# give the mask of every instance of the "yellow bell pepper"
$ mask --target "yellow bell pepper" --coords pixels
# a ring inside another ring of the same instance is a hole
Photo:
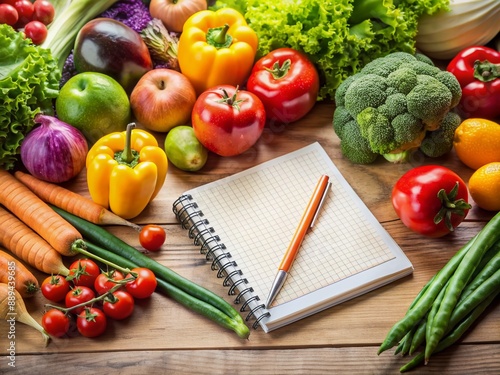
[[[178,59],[180,70],[192,83],[198,95],[207,89],[220,84],[227,84],[235,86],[243,84],[250,74],[253,66],[258,45],[258,36],[248,25],[242,14],[232,8],[223,8],[216,11],[206,10],[200,11],[192,15],[185,23],[178,44]]]
[[[140,214],[151,200],[155,198],[163,185],[166,178],[168,167],[168,161],[164,150],[159,147],[157,141],[153,135],[141,129],[132,129],[136,125],[132,123],[127,126],[127,130],[123,132],[115,132],[104,136],[97,141],[88,152],[86,160],[87,176],[87,183],[92,200],[123,218],[130,219]]]

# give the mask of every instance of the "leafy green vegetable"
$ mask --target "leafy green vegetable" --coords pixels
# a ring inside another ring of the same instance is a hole
[[[320,99],[333,98],[336,89],[343,80],[360,70],[369,61],[392,52],[400,51],[414,53],[418,19],[423,14],[433,14],[441,9],[448,9],[449,0],[327,0],[218,0],[210,9],[229,7],[236,9],[243,13],[248,23],[256,32],[259,38],[258,58],[275,49],[282,47],[290,47],[306,53],[318,68],[322,79],[322,86],[320,90]]]
[[[53,112],[52,100],[57,97],[59,90],[60,71],[57,67],[57,61],[51,56],[50,51],[35,45],[24,38],[22,33],[16,31],[6,24],[1,24],[0,29],[0,167],[7,170],[13,167],[19,152],[21,142],[26,134],[31,130],[34,125],[33,117],[40,111],[49,113]]]

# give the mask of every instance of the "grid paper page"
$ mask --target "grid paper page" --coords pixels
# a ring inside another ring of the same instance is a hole
[[[229,252],[260,299],[264,301],[267,297],[279,265],[319,178],[323,173],[330,176],[332,186],[313,229],[307,234],[287,279],[273,305],[279,305],[388,261],[395,257],[366,216],[353,201],[351,196],[337,179],[330,166],[316,149],[312,148],[305,153],[301,153],[278,163],[265,163],[262,168],[255,168],[190,191],[195,200]]]

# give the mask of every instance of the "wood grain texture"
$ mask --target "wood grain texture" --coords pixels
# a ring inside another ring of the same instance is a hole
[[[207,164],[201,171],[194,173],[182,172],[171,165],[166,182],[158,196],[139,217],[133,220],[139,224],[159,223],[167,230],[167,240],[162,252],[148,254],[180,274],[222,296],[229,302],[233,300],[182,228],[176,221],[172,211],[172,203],[184,191],[219,179],[318,141],[324,148],[351,185],[386,229],[395,239],[413,263],[414,274],[360,297],[268,334],[253,330],[249,340],[239,340],[237,336],[161,295],[155,295],[149,300],[139,302],[133,316],[122,322],[111,322],[108,332],[98,339],[89,340],[72,333],[70,338],[55,339],[44,349],[39,333],[19,323],[16,327],[16,374],[31,374],[43,366],[45,373],[59,374],[61,368],[82,369],[85,373],[128,374],[141,372],[146,369],[148,374],[195,374],[199,373],[256,374],[313,374],[336,373],[381,374],[398,373],[399,367],[407,361],[389,351],[376,356],[377,348],[393,324],[400,319],[419,290],[451,257],[462,246],[480,230],[493,214],[474,207],[454,233],[439,239],[429,239],[409,231],[396,216],[390,201],[392,186],[403,173],[416,165],[438,163],[454,169],[466,182],[473,171],[461,164],[453,153],[437,160],[425,159],[418,154],[407,164],[391,164],[382,159],[370,165],[354,165],[343,158],[332,126],[333,108],[332,103],[320,103],[303,120],[288,126],[268,126],[257,144],[244,154],[231,158],[223,158],[210,154]],[[500,373],[500,308],[497,301],[458,345],[434,357],[429,365],[412,373],[489,374]],[[131,228],[112,226],[108,230],[140,250],[137,233]],[[26,301],[29,310],[39,322],[46,302],[41,295]],[[85,176],[84,172],[65,186],[88,197]],[[0,321],[0,343],[5,347],[7,323]],[[5,350],[0,353],[0,373],[6,373]],[[158,139],[161,145],[165,135],[158,134]],[[46,276],[35,272],[40,281]],[[256,371],[247,370],[252,364],[256,366]]]

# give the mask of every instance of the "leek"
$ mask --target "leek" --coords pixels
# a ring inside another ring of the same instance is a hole
[[[52,23],[49,25],[47,37],[41,46],[50,50],[52,55],[58,62],[58,68],[62,71],[64,64],[72,49],[77,35],[80,29],[89,21],[96,17],[119,0],[50,0],[54,7],[55,11],[55,17]]]

